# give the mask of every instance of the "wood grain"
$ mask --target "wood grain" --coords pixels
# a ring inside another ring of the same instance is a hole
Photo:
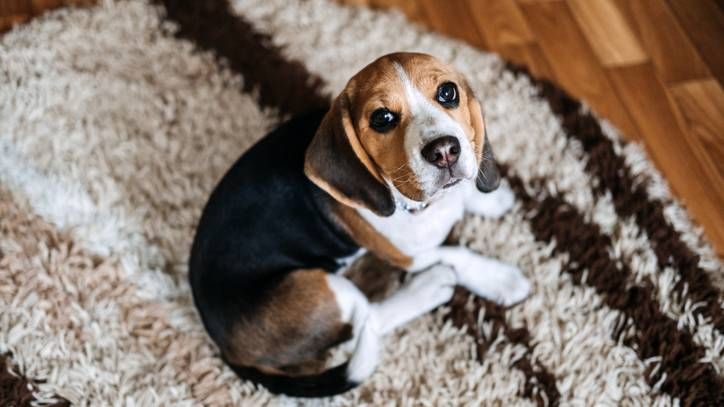
[[[618,8],[624,13],[628,13],[631,20],[635,22],[635,27],[641,38],[644,48],[651,58],[657,74],[662,81],[666,84],[674,82],[705,78],[709,75],[709,71],[676,19],[663,1],[659,0],[617,0]]]
[[[691,0],[668,0],[668,3],[687,35],[695,45],[701,58],[705,61],[709,68],[720,83],[724,82],[724,14],[722,10],[723,4],[719,6],[710,0],[696,0],[693,5]]]
[[[63,6],[85,6],[94,3],[94,0],[0,0],[0,34],[8,30],[19,24],[21,24],[46,11]]]
[[[594,110],[606,117],[626,134],[638,138],[638,131],[620,102],[608,79],[577,25],[566,4],[562,1],[545,2],[524,4],[521,8],[532,31],[538,37],[550,39],[539,43],[559,83],[565,88],[588,102]]]
[[[424,19],[431,28],[440,32],[443,32],[452,37],[463,40],[472,45],[481,48],[487,48],[487,43],[484,36],[478,29],[470,14],[466,0],[449,0],[445,1],[445,7],[437,7],[438,0],[420,0],[419,3],[424,15]]]
[[[475,24],[484,35],[491,49],[498,49],[503,46],[512,45],[520,45],[532,42],[534,38],[526,23],[522,14],[518,7],[514,2],[507,0],[468,0],[468,6]]]
[[[66,5],[72,5],[72,1],[64,0],[29,0],[33,14],[37,15],[41,13],[46,10],[53,9]]]
[[[537,77],[555,80],[555,76],[552,69],[539,45],[532,43],[521,45],[502,45],[496,50],[500,55],[507,60],[516,64],[526,66],[531,73]]]
[[[721,212],[724,207],[724,185],[720,184],[721,175],[708,157],[705,146],[701,139],[689,137],[681,130],[676,116],[662,85],[653,73],[654,69],[650,63],[623,67],[613,68],[609,72],[625,106],[629,109],[643,133],[657,136],[644,140],[650,155],[666,177],[675,193],[680,196],[696,220],[708,226],[709,237],[720,247],[724,247],[724,224],[721,220]],[[698,114],[690,117],[696,118]]]
[[[28,0],[2,0],[0,3],[0,32],[6,31],[16,25],[23,23],[29,19],[32,15],[30,1]]]
[[[421,22],[425,19],[420,3],[416,1],[402,0],[361,0],[361,3],[368,3],[370,7],[383,9],[392,8],[402,11],[408,18],[414,21]]]
[[[696,148],[695,152],[701,163],[708,168],[708,180],[715,181],[712,185],[714,192],[720,192],[724,190],[724,160],[720,160],[724,155],[724,101],[724,92],[720,84],[713,79],[685,82],[668,88],[667,90],[682,128],[687,132],[687,142]]]
[[[613,0],[568,0],[568,3],[577,22],[601,63],[606,66],[617,66],[644,62],[648,57],[633,30],[629,25],[627,20],[616,6]]]
[[[21,15],[29,13],[31,9],[31,5],[30,0],[4,0],[0,2],[0,15],[2,16]]]

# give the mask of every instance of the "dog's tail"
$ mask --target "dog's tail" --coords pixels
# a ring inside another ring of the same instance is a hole
[[[230,363],[228,364],[240,378],[252,381],[265,387],[273,393],[297,397],[327,397],[343,393],[357,386],[374,372],[378,362],[380,347],[380,338],[372,324],[365,324],[358,336],[355,349],[350,359],[346,362],[317,374],[300,376],[292,376],[281,374],[263,372],[253,367],[236,366]]]
[[[284,394],[295,397],[326,397],[336,395],[347,391],[360,384],[349,379],[347,373],[349,362],[344,363],[315,375],[297,376],[289,376],[281,374],[269,374],[252,367],[243,367],[230,365],[233,371],[240,377],[263,386],[273,393],[278,394]]]

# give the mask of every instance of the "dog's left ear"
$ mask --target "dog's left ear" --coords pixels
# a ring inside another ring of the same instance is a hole
[[[478,173],[476,179],[476,187],[482,192],[490,192],[498,188],[500,181],[500,176],[491,146],[488,139],[482,113],[481,107],[470,88],[466,83],[466,88],[468,99],[468,109],[470,116],[470,122],[474,132],[474,138],[475,151],[478,162]]]

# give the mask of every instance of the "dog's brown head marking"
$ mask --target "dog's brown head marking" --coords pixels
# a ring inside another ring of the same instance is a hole
[[[481,107],[462,75],[451,67],[428,55],[415,53],[396,53],[384,56],[371,63],[354,76],[335,100],[306,153],[305,172],[313,182],[344,204],[369,209],[379,215],[388,216],[394,213],[398,199],[408,204],[424,203],[462,179],[475,180],[479,190],[489,191],[498,186],[498,175],[486,136]]]

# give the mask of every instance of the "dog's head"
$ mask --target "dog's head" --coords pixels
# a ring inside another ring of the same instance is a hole
[[[400,200],[407,206],[423,205],[464,180],[473,180],[481,191],[490,192],[498,186],[499,176],[487,138],[480,105],[463,77],[451,67],[428,55],[413,53],[395,53],[377,59],[353,77],[333,103],[306,152],[305,173],[314,183],[340,201],[348,205],[367,208],[382,216],[391,216]]]

